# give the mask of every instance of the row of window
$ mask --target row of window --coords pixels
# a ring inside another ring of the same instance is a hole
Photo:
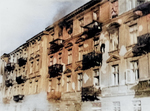
[[[125,79],[127,84],[129,84],[132,83],[130,84],[135,83],[135,81],[139,79],[139,72],[138,61],[131,61],[130,64],[130,69],[127,69],[125,75]],[[117,64],[118,65],[113,65],[112,68],[112,73],[113,77],[112,75],[112,81],[113,85],[119,85],[119,65]]]
[[[141,111],[141,101],[139,100],[134,100],[133,102],[132,100],[133,110],[134,111]],[[114,103],[113,101],[113,110],[116,111],[121,111],[121,106],[119,101],[115,101]]]
[[[35,69],[34,71],[37,72],[35,71],[39,71],[40,66],[39,65],[39,60],[38,58],[35,62],[35,64],[34,63],[33,61],[31,62],[30,67],[30,74],[33,73],[33,69],[34,65],[35,65]]]
[[[131,84],[135,83],[135,81],[139,79],[139,74],[138,61],[131,61],[130,64],[130,69],[127,69],[125,75],[125,79],[127,84]],[[119,85],[119,65],[117,64],[118,65],[113,65],[112,68],[111,73],[112,71],[112,85],[117,86],[115,85]],[[100,74],[99,69],[95,69],[94,71],[93,69],[93,85],[95,86],[99,86],[100,84]],[[78,90],[80,90],[82,86],[83,82],[83,75],[82,73],[78,73],[77,82],[78,80]],[[72,86],[71,83],[71,75],[69,75],[68,77],[67,75],[67,80],[66,82],[67,86],[66,90],[67,88],[67,92],[69,92],[70,91]],[[57,83],[57,91],[60,91],[61,89],[60,85],[61,83],[61,78],[58,78]],[[48,89],[49,93],[51,90],[52,84],[51,86],[52,81],[49,81],[49,91]]]
[[[78,61],[79,61],[83,60],[83,56],[84,48],[83,44],[81,45],[79,45],[78,52]],[[68,64],[72,63],[72,59],[73,61],[72,56],[72,48],[68,48]],[[94,50],[98,52],[99,50],[100,52],[99,44],[99,40],[95,40],[97,41],[94,41]],[[56,61],[53,57],[52,55],[50,58],[50,66],[56,63],[57,62]],[[59,53],[58,56],[58,62],[57,63],[60,64],[62,63],[62,53]],[[105,49],[102,49],[102,51],[103,53]]]
[[[93,79],[94,77],[93,84],[95,86],[99,86],[99,81],[100,83],[99,78],[99,69],[96,69],[92,71],[94,72],[93,75]],[[81,90],[81,88],[83,84],[83,73],[78,73],[77,78],[77,90]],[[66,83],[66,92],[72,91],[71,90],[72,87],[71,82],[71,75],[67,75],[66,78],[67,78]],[[57,78],[57,85],[56,90],[60,92],[61,90],[61,78]],[[52,89],[52,80],[49,81],[48,92],[54,91],[54,89]]]
[[[23,86],[25,85],[16,86],[7,88],[6,91],[5,95],[6,93],[6,95],[17,94],[15,95],[20,94],[25,94],[25,90],[25,89],[29,91],[28,92],[28,94],[37,93],[38,93],[39,88],[38,87],[38,81],[37,79],[34,83],[34,85],[31,81],[29,84],[29,87],[28,87],[24,88],[26,87]],[[29,88],[27,89],[26,88]]]

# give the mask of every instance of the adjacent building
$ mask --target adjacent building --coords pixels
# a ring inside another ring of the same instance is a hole
[[[149,111],[150,107],[148,104],[150,100],[150,58],[149,52],[150,50],[149,44],[150,30],[150,4],[149,0],[92,0],[54,23],[41,32],[30,39],[13,51],[7,54],[1,55],[1,66],[0,73],[3,77],[1,86],[3,105],[5,110],[18,111],[26,110],[33,111],[108,111]]]

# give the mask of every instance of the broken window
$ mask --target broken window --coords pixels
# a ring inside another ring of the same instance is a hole
[[[36,71],[39,71],[39,67],[40,69],[39,64],[39,59],[37,59],[36,62]]]
[[[139,72],[138,61],[131,61],[130,64],[131,62],[131,67],[130,65],[132,72],[133,70],[133,74],[135,78],[135,80],[138,80],[139,78]]]
[[[61,51],[58,55],[58,64],[61,64],[62,62],[62,53]]]
[[[50,65],[49,63],[50,66],[53,65],[53,56],[51,56],[50,59]]]
[[[94,40],[94,50],[97,52],[99,52],[100,48],[99,47],[99,39],[100,38]]]
[[[120,106],[120,102],[118,101],[114,102],[113,101],[114,111],[121,111]]]
[[[118,16],[118,1],[114,0],[116,1],[112,2],[111,17],[114,18]]]
[[[52,82],[52,80],[49,80],[48,85],[48,92],[51,92]]]
[[[35,93],[38,93],[38,80],[35,80]]]
[[[99,12],[98,8],[97,10],[94,10],[93,13],[93,19],[94,21],[98,21],[99,17],[98,18]]]
[[[30,73],[33,73],[33,62],[31,62],[30,65]]]
[[[54,32],[51,33],[51,37],[52,39],[50,40],[54,40]]]
[[[29,85],[29,94],[33,93],[32,92],[32,82],[30,82]]]
[[[61,26],[59,26],[58,37],[61,37],[63,34],[63,27]]]
[[[67,77],[67,92],[71,91],[71,75],[70,75],[68,76]]]
[[[115,31],[115,32],[110,34],[111,46],[111,50],[114,51],[112,50],[117,50],[118,49],[119,41],[119,35],[118,37],[119,31]]]
[[[127,84],[131,83],[135,83],[136,82],[134,81],[139,79],[139,74],[138,61],[130,61],[129,64],[130,68],[129,66],[130,69],[126,69],[126,82]]]
[[[107,31],[109,32],[110,36],[110,51],[113,51],[118,49],[119,43],[119,30],[120,24],[116,22],[115,22],[113,23],[112,23],[108,26]]]
[[[83,74],[82,73],[78,73],[78,90],[81,90],[83,79]]]
[[[133,103],[133,111],[141,111],[141,100],[134,100]]]
[[[73,21],[72,21],[68,22],[68,23],[66,27],[68,34],[71,35],[73,31]],[[71,36],[70,35],[70,37],[71,37]]]
[[[68,64],[72,63],[72,49],[68,49]]]
[[[137,24],[133,24],[135,25],[129,26],[130,39],[131,45],[137,43],[137,31],[138,27],[137,29]]]
[[[22,85],[21,88],[21,94],[24,94],[24,85]]]
[[[61,90],[61,78],[57,78],[57,91],[60,92]]]
[[[94,81],[93,79],[94,86],[99,86],[99,69],[95,69],[94,72],[93,77],[94,75]]]
[[[84,18],[80,18],[82,19],[79,19],[80,28],[80,32],[83,32],[84,30],[83,25],[84,27]]]
[[[112,79],[113,85],[119,85],[119,65],[113,65],[112,68]]]
[[[81,45],[79,45],[79,61],[83,59],[83,44]]]

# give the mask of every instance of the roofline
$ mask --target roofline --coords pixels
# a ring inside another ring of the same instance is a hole
[[[100,1],[106,2],[104,1],[109,1],[107,0],[90,0],[90,1],[86,3],[80,7],[68,14],[57,21],[56,21],[52,24],[45,28],[46,31],[53,27],[54,25],[53,24],[57,22],[60,22],[64,20],[68,20],[73,17],[82,12],[85,10],[86,10],[95,5],[98,3],[102,2]]]
[[[49,33],[45,31],[41,31],[41,32],[37,34],[31,38],[26,41],[27,43],[30,42],[35,39],[43,35],[47,35]]]

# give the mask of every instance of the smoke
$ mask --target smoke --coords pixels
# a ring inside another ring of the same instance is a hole
[[[83,1],[79,0],[65,0],[59,1],[61,0],[57,0],[53,3],[55,4],[53,5],[56,9],[55,14],[54,13],[53,18],[51,22],[53,23],[54,22],[60,19],[70,13],[74,10],[78,8],[90,0],[81,0]]]
[[[24,99],[20,102],[17,103],[12,100],[11,99],[10,104],[3,104],[1,99],[0,103],[0,111],[49,111],[49,109],[52,109],[52,104],[50,108],[50,104],[47,100],[47,93],[45,92],[40,92],[42,93],[31,95],[27,95],[27,96],[25,95]]]

